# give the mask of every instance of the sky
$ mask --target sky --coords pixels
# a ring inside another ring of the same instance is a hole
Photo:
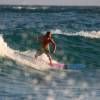
[[[88,5],[92,6],[90,5],[99,6],[100,6],[100,0],[0,0],[0,4],[2,5],[3,4],[7,4],[20,5],[84,5],[84,6]]]

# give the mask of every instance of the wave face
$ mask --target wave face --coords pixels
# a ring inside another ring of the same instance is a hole
[[[98,32],[96,33],[95,31],[92,35],[92,32],[85,32],[69,33],[71,34],[67,33],[63,33],[63,32],[58,33],[58,30],[53,31],[51,30],[54,34],[53,33],[53,37],[57,45],[57,49],[55,54],[51,56],[55,59],[66,64],[83,64],[89,68],[99,68],[100,64],[99,62],[100,56],[100,51],[99,53],[100,47],[99,45],[100,41],[99,36],[97,35],[93,35],[94,33],[97,34]],[[32,51],[36,50],[35,51],[39,48],[40,44],[39,42],[35,40],[35,42],[32,37],[33,36],[37,36],[37,35],[32,33],[31,35],[30,35],[26,33],[21,33],[21,34],[19,33],[15,35],[15,33],[11,35],[4,35],[2,38],[9,47],[9,49],[13,49],[18,50],[21,52],[27,51],[28,50]],[[1,47],[1,51],[6,50]],[[51,53],[52,53],[52,48],[50,49]],[[0,45],[4,45],[2,44],[0,44]],[[39,33],[38,35],[40,35]]]

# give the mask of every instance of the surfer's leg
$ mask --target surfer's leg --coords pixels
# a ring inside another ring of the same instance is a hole
[[[36,58],[42,54],[43,52],[42,48],[40,49],[38,49],[35,55],[35,59]]]
[[[49,50],[46,50],[45,52],[48,58],[49,58],[50,64],[51,66],[52,64],[52,60]]]
[[[40,49],[39,51],[38,49],[35,55],[35,59],[36,58],[41,55]]]
[[[51,54],[46,55],[48,56],[50,63],[51,66],[52,64],[52,59],[50,55]]]

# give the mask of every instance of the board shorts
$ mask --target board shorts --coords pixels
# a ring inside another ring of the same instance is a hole
[[[49,49],[41,48],[39,49],[38,49],[35,56],[37,57],[38,56],[42,55],[44,53],[48,56],[50,56],[50,52]]]

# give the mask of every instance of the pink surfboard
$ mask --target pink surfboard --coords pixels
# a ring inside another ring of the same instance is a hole
[[[50,66],[54,68],[63,69],[64,68],[64,64],[60,63],[54,63],[51,65]]]
[[[53,64],[49,66],[51,66],[51,68],[60,69],[68,69],[77,70],[81,70],[85,68],[86,66],[83,64],[66,64],[57,62],[53,62]]]

